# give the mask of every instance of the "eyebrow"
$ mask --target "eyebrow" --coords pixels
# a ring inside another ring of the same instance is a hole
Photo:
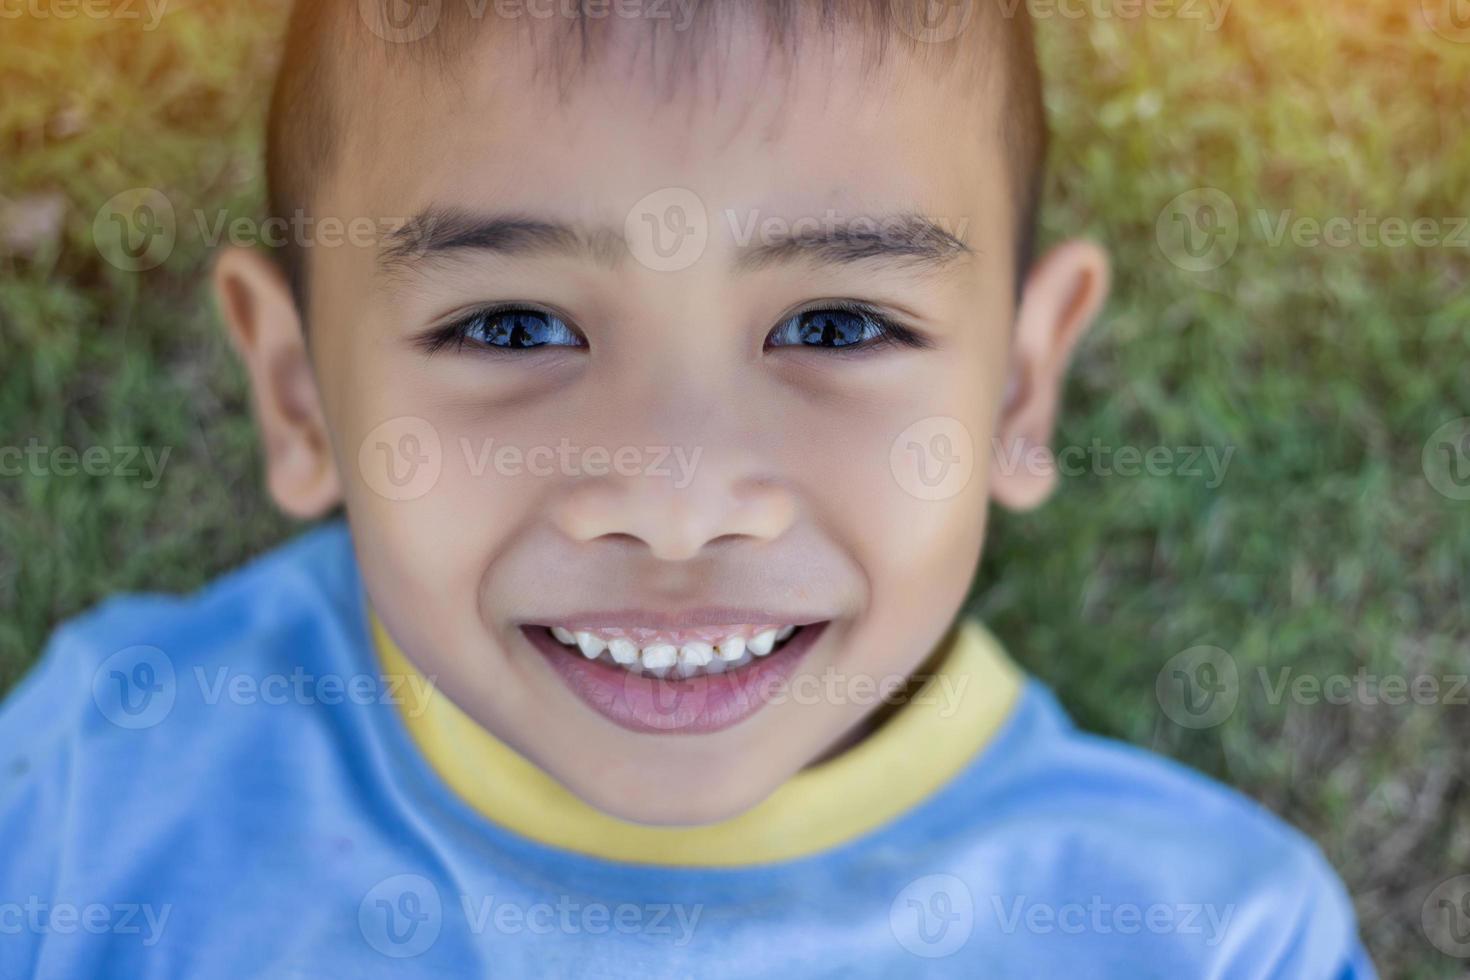
[[[934,267],[944,266],[973,254],[971,247],[936,221],[916,212],[837,218],[831,211],[825,219],[764,222],[758,217],[744,230],[731,226],[737,237],[736,272],[752,272],[778,264],[798,261],[824,265],[845,265],[874,261]],[[378,266],[384,273],[405,272],[438,257],[466,251],[513,256],[550,255],[583,255],[604,266],[617,267],[628,252],[622,229],[610,225],[587,228],[569,223],[516,214],[483,214],[456,208],[433,207],[423,211],[388,234],[378,254]]]
[[[933,267],[944,266],[973,254],[973,250],[961,239],[934,220],[915,211],[877,216],[862,215],[844,219],[799,219],[789,223],[789,230],[763,233],[759,242],[741,247],[736,264],[738,271],[747,272],[786,262],[803,261],[817,264],[846,265],[874,260]]]
[[[486,215],[455,208],[432,207],[421,212],[389,233],[378,253],[378,267],[385,273],[404,272],[439,256],[468,251],[514,256],[558,254],[584,254],[605,265],[617,265],[623,248],[621,236],[608,227],[585,233],[570,224],[520,215]]]

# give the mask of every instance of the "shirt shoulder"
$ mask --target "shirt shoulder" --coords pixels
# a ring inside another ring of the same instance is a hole
[[[179,696],[181,675],[189,689],[214,666],[221,665],[253,675],[322,660],[323,645],[309,642],[310,633],[353,628],[363,614],[356,569],[344,525],[333,523],[305,533],[188,595],[130,594],[115,596],[58,627],[35,665],[0,707],[0,743],[35,757],[71,737],[89,741],[154,727],[180,707],[186,714],[194,699]]]
[[[1358,940],[1352,903],[1336,873],[1309,838],[1249,798],[1185,766],[1136,747],[1078,730],[1043,684],[1029,680],[1006,726],[944,800],[954,832],[953,846],[976,866],[999,866],[1001,874],[978,873],[983,885],[975,895],[975,915],[1028,934],[1050,928],[1054,941],[1027,946],[1042,966],[1062,966],[1071,939],[1090,939],[1088,958],[1123,969],[1145,945],[1159,966],[1171,963],[1196,975],[1240,977],[1373,977],[1373,970]]]
[[[64,844],[59,830],[82,805],[104,801],[117,808],[141,794],[152,794],[149,806],[181,794],[160,794],[161,782],[187,779],[250,745],[255,732],[286,731],[315,724],[308,697],[300,697],[301,679],[351,673],[352,656],[362,648],[363,608],[350,541],[343,526],[334,523],[301,535],[189,595],[142,594],[114,597],[56,629],[37,663],[0,706],[0,827],[17,839]],[[273,740],[254,742],[262,760],[270,758]]]
[[[164,912],[218,889],[220,863],[232,850],[271,831],[319,850],[323,842],[312,834],[312,816],[339,804],[343,789],[341,745],[365,724],[349,688],[356,676],[373,681],[358,663],[365,646],[364,606],[346,528],[332,524],[307,532],[189,595],[128,595],[111,599],[57,628],[38,662],[0,707],[0,837],[11,844],[0,866],[0,893],[78,909],[161,894]],[[45,950],[48,965],[64,975],[96,975],[99,957],[118,955],[86,933],[56,929],[29,929],[33,942],[0,943],[0,974],[31,975]]]

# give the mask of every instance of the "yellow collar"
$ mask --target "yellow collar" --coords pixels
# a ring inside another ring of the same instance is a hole
[[[622,821],[590,806],[488,732],[445,697],[431,696],[431,687],[372,616],[373,635],[385,677],[404,677],[397,690],[412,692],[398,703],[413,741],[442,780],[482,816],[522,836],[553,847],[615,861],[673,866],[732,867],[795,859],[846,843],[887,823],[925,800],[961,771],[990,740],[1011,711],[1021,688],[1022,675],[980,623],[965,620],[953,631],[936,670],[910,700],[871,735],[839,755],[801,771],[750,810],[719,823],[685,827],[651,826]]]

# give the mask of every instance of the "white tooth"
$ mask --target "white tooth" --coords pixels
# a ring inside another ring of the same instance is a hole
[[[699,641],[692,641],[683,645],[679,652],[679,662],[681,667],[686,664],[692,667],[700,667],[709,664],[714,656],[714,648],[710,644]]]
[[[776,629],[767,629],[753,636],[748,644],[748,649],[757,656],[764,656],[770,653],[776,640]]]
[[[752,662],[755,658],[748,649],[742,656],[733,661],[729,662],[726,666],[726,670],[734,671]]]
[[[619,637],[612,640],[609,646],[609,651],[615,662],[625,666],[636,663],[639,658],[639,650],[636,644],[626,638]]]
[[[551,633],[556,640],[567,645],[574,645],[576,641],[575,636],[572,631],[559,626],[552,626]]]
[[[669,673],[672,668],[668,667],[649,668],[646,672],[657,678],[662,679]]]
[[[655,644],[644,648],[641,654],[641,660],[645,669],[651,670],[674,666],[678,658],[678,649],[670,644]]]
[[[793,625],[788,625],[779,630],[776,635],[776,641],[779,642],[786,640],[795,632],[796,627]]]
[[[721,660],[727,662],[737,660],[746,652],[746,642],[742,636],[732,636],[723,641],[718,648],[718,655]]]
[[[719,674],[725,672],[729,665],[725,660],[716,657],[704,670],[705,673],[714,674]]]
[[[607,648],[607,644],[600,638],[587,631],[578,631],[575,635],[576,643],[585,657],[589,659],[594,659]]]

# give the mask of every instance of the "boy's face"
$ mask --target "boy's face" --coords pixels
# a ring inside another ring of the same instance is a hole
[[[707,822],[743,811],[851,733],[940,641],[964,599],[983,541],[988,497],[1023,507],[1044,497],[1052,476],[1033,462],[1046,441],[1065,355],[1102,298],[1106,266],[1094,249],[1072,244],[1041,265],[1019,320],[1014,301],[1014,190],[1002,150],[998,73],[977,93],[894,55],[878,74],[849,52],[802,52],[798,68],[765,66],[763,39],[731,37],[727,63],[665,96],[615,56],[558,94],[535,75],[531,51],[505,42],[478,43],[449,78],[403,68],[347,93],[355,119],[312,205],[317,218],[438,219],[360,247],[309,247],[310,353],[291,339],[289,302],[256,257],[237,253],[221,259],[220,290],[255,383],[274,493],[289,510],[311,514],[344,499],[371,604],[406,654],[476,721],[598,808],[654,824]]]

